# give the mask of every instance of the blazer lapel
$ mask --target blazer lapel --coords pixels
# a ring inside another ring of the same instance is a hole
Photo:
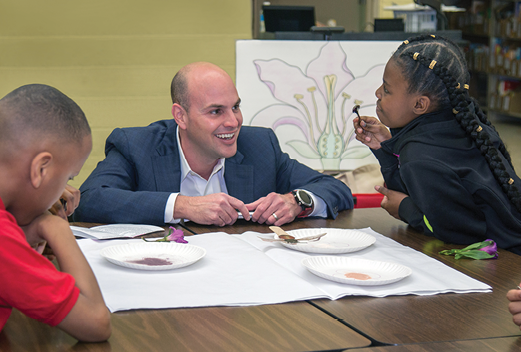
[[[254,183],[253,175],[254,171],[252,165],[242,165],[242,161],[244,157],[238,150],[236,155],[231,158],[225,160],[225,181],[228,192],[228,194],[238,199],[240,199],[245,203],[250,203],[255,200],[253,195]]]
[[[174,123],[173,126],[168,128],[168,129],[163,140],[156,149],[157,155],[152,156],[152,165],[157,191],[162,192],[180,192],[180,187],[181,171],[180,167],[179,154],[176,135],[176,125]]]
[[[181,173],[180,166],[178,161],[174,160],[174,154],[163,156],[156,156],[152,157],[152,164],[154,176],[156,184],[157,191],[162,192],[180,192],[180,183]]]

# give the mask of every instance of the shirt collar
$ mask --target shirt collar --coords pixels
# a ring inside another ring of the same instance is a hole
[[[193,174],[197,174],[196,173],[192,171],[185,157],[184,152],[181,146],[179,135],[179,127],[177,127],[176,130],[177,143],[179,151],[180,160],[181,168],[181,181],[185,179],[187,175],[191,172],[193,172]],[[225,162],[225,158],[220,158],[214,167],[214,168],[210,177],[211,177],[220,170],[222,169],[222,173],[224,176]]]

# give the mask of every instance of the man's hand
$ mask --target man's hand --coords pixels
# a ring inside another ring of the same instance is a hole
[[[295,200],[294,196],[290,193],[282,195],[273,192],[264,197],[263,197],[252,203],[246,205],[247,209],[251,211],[255,211],[252,217],[252,221],[257,222],[261,224],[265,223],[269,225],[273,225],[280,226],[286,223],[292,222],[295,218],[302,210]]]
[[[71,215],[75,210],[78,206],[80,201],[80,191],[77,189],[69,185],[66,185],[61,197],[49,210],[53,214],[59,216],[67,221],[67,217]]]
[[[204,196],[193,197],[178,195],[174,207],[174,219],[186,219],[200,224],[222,226],[234,224],[238,217],[238,211],[242,213],[244,220],[250,220],[249,212],[243,202],[224,193],[217,193]]]
[[[375,190],[385,196],[384,197],[381,203],[381,207],[385,209],[389,214],[399,220],[401,220],[399,216],[399,208],[401,201],[409,195],[396,191],[390,190],[382,186],[375,186]]]
[[[381,149],[381,143],[391,138],[391,134],[387,127],[380,122],[377,118],[368,116],[361,116],[360,118],[358,117],[354,118],[353,122],[356,136],[357,141],[358,140],[372,149]]]
[[[521,328],[521,290],[517,289],[514,289],[507,292],[507,298],[510,302],[508,306],[509,312],[512,314],[513,318],[513,322]]]

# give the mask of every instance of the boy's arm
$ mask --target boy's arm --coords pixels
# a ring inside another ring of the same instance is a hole
[[[80,293],[77,301],[71,310],[58,326],[58,327],[79,340],[92,342],[105,341],[110,337],[111,331],[110,314],[105,304],[95,277],[89,265],[78,246],[67,222],[59,217],[48,214],[44,214],[36,219],[29,225],[24,228],[29,243],[38,242],[38,238],[45,240],[53,249],[61,270],[73,276]]]

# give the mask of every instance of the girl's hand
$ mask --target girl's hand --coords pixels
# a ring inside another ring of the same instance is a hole
[[[354,126],[355,130],[356,138],[358,140],[372,149],[381,149],[381,143],[391,138],[391,134],[387,127],[380,122],[377,118],[368,116],[362,116],[360,117],[356,117],[353,121]]]
[[[375,186],[375,190],[384,195],[384,197],[381,203],[381,207],[385,209],[389,214],[399,220],[402,220],[399,216],[399,208],[401,201],[409,195],[396,191],[390,190],[382,186]]]
[[[507,298],[510,302],[508,306],[508,308],[513,317],[513,322],[521,328],[521,290],[517,289],[514,289],[507,292]]]

